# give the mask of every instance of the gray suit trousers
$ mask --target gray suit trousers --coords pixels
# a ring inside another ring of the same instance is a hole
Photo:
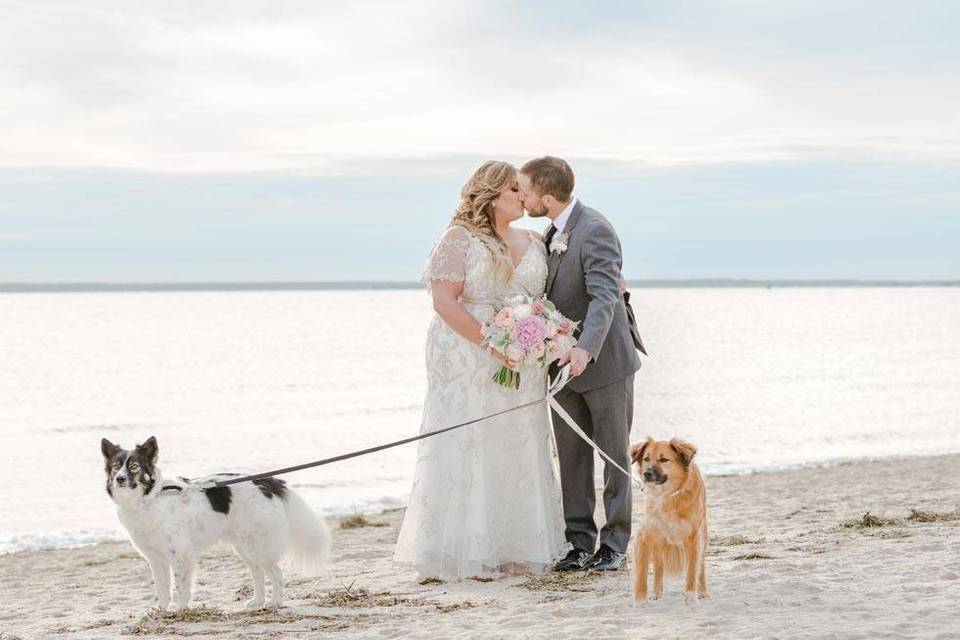
[[[634,374],[626,378],[599,388],[580,393],[566,387],[557,394],[556,399],[591,439],[608,455],[626,469],[630,470],[629,451],[629,437],[633,416]],[[553,423],[559,458],[564,515],[566,524],[566,539],[575,547],[592,553],[596,547],[598,532],[595,520],[594,451],[553,411]],[[632,488],[630,479],[604,461],[604,484],[603,499],[606,522],[599,534],[600,542],[618,553],[625,553],[631,533]]]

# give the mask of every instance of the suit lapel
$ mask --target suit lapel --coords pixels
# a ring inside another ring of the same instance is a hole
[[[545,292],[548,297],[551,290],[561,262],[568,251],[561,253],[550,252],[548,256],[548,274]],[[560,235],[566,235],[568,250],[572,240],[572,235],[574,228],[579,221],[584,210],[582,203],[578,200],[573,209],[562,233],[555,234],[554,238]],[[549,245],[547,249],[549,252]]]

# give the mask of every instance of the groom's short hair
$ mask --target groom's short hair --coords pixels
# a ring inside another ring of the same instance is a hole
[[[561,202],[568,202],[574,189],[574,174],[568,163],[559,157],[545,156],[528,161],[521,167],[521,173],[528,176],[533,187],[541,195],[551,195]]]

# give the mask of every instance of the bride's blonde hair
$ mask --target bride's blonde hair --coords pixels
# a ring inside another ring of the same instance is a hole
[[[461,190],[459,203],[450,224],[465,227],[480,239],[490,250],[493,255],[497,276],[507,281],[513,273],[513,264],[505,239],[498,234],[495,225],[493,204],[504,186],[517,178],[517,169],[511,164],[501,161],[485,161],[473,174]]]

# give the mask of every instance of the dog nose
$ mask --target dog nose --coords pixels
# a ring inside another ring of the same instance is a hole
[[[122,485],[126,483],[127,478],[125,477],[119,476],[115,479],[118,485]]]

